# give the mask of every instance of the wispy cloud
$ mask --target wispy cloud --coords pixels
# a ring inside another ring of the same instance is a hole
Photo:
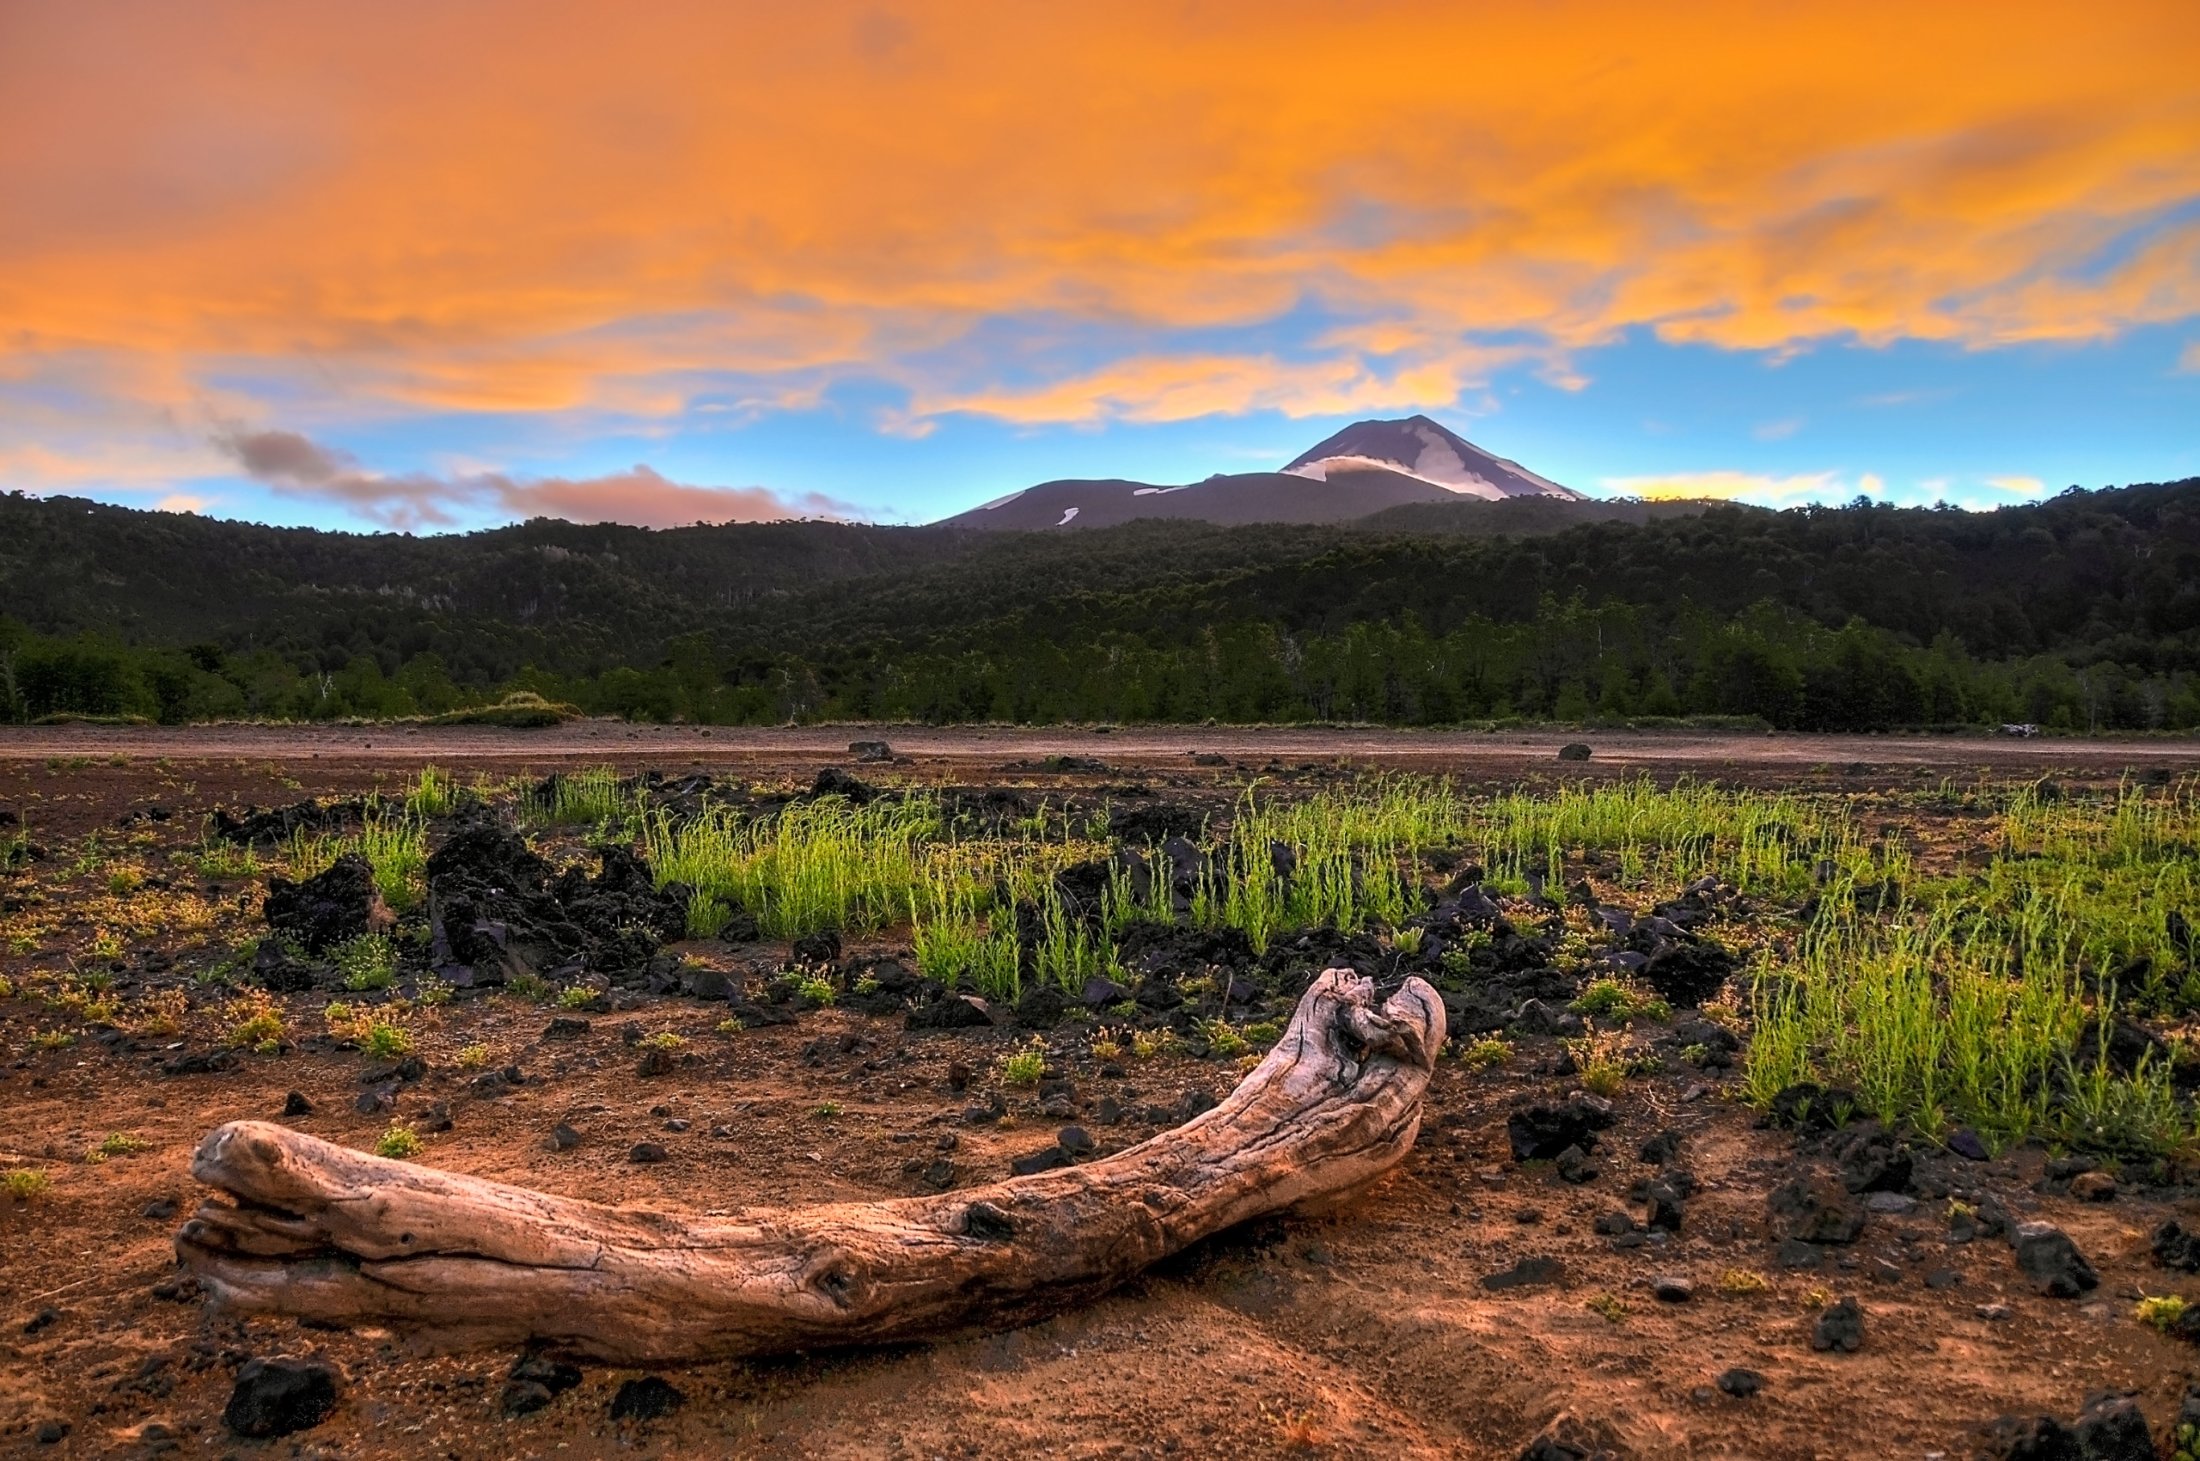
[[[352,456],[290,431],[231,428],[215,436],[215,445],[234,459],[248,476],[282,493],[336,502],[365,520],[404,530],[450,526],[484,514],[514,518],[557,517],[579,522],[612,522],[651,527],[672,527],[696,523],[753,522],[803,517],[840,519],[853,515],[849,505],[816,493],[786,497],[761,487],[696,486],[672,481],[644,464],[623,472],[585,478],[521,478],[498,472],[386,474],[366,469]]]
[[[1991,476],[1983,479],[1987,485],[2003,492],[2022,497],[2037,497],[2045,494],[2047,490],[2043,481],[2036,476]]]
[[[1752,436],[1757,440],[1770,442],[1784,440],[1793,436],[1805,425],[1804,420],[1798,416],[1760,424],[1752,430]]]
[[[2200,374],[2200,339],[2188,344],[2179,356],[2178,367],[2181,371]]]

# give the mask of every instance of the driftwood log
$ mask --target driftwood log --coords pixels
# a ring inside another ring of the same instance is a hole
[[[267,1122],[236,1121],[211,1132],[194,1157],[193,1175],[218,1191],[179,1232],[177,1251],[217,1305],[338,1325],[395,1328],[437,1348],[526,1341],[619,1364],[669,1363],[908,1339],[1030,1321],[1089,1299],[1202,1238],[1254,1217],[1361,1189],[1399,1162],[1416,1138],[1424,1089],[1446,1031],[1437,993],[1415,978],[1378,1007],[1370,982],[1348,970],[1328,970],[1308,988],[1284,1037],[1223,1103],[1192,1120],[1120,1153],[1082,1165],[928,1197],[832,1204],[714,1221],[622,1209],[361,1154]]]

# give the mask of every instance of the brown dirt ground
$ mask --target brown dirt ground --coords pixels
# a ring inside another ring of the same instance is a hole
[[[0,1000],[0,1166],[40,1165],[55,1177],[50,1193],[0,1208],[0,1454],[377,1456],[1138,1457],[1510,1457],[1555,1416],[1572,1415],[1635,1457],[1767,1458],[1968,1455],[1968,1426],[2005,1410],[2069,1416],[2092,1391],[2133,1387],[2160,1430],[2194,1369],[2193,1352],[2135,1324],[2132,1300],[2176,1286],[2147,1260],[2145,1234],[2173,1208],[2129,1197],[2096,1206],[2033,1193],[2037,1151],[1977,1169],[2017,1214],[2062,1224],[2101,1269],[2101,1289],[2076,1303],[2033,1296],[2000,1242],[1950,1245],[1938,1212],[1874,1218],[1862,1241],[1818,1274],[1780,1271],[1765,1233],[1764,1195],[1798,1164],[1795,1149],[1686,1068],[1629,1082],[1599,1180],[1579,1188],[1507,1159],[1503,1118],[1518,1100],[1564,1091],[1567,1081],[1534,1074],[1535,1041],[1507,1069],[1479,1074],[1447,1061],[1432,1084],[1421,1143],[1399,1172],[1350,1210],[1226,1234],[1091,1307],[1021,1330],[923,1346],[666,1372],[690,1399],[674,1418],[622,1431],[605,1414],[623,1372],[598,1368],[545,1412],[508,1422],[496,1405],[510,1353],[420,1356],[383,1337],[225,1318],[153,1293],[172,1273],[171,1235],[198,1196],[186,1164],[197,1139],[222,1120],[274,1116],[294,1088],[319,1108],[299,1129],[368,1147],[389,1118],[354,1114],[360,1055],[309,1048],[209,1075],[161,1076],[162,1047],[32,1049],[41,1011]],[[989,1181],[1054,1130],[1019,1093],[1006,1129],[963,1126],[943,1076],[951,1058],[983,1070],[1018,1034],[906,1035],[897,1021],[820,1010],[793,1027],[719,1036],[710,1010],[677,998],[607,1018],[580,1044],[540,1044],[546,1012],[510,999],[447,1006],[423,1034],[430,1075],[400,1098],[400,1117],[448,1099],[456,1129],[430,1139],[422,1161],[596,1200],[702,1211],[914,1192],[903,1164],[953,1132],[959,1181]],[[371,789],[429,761],[502,771],[590,761],[804,778],[864,731],[700,732],[587,725],[546,732],[34,730],[0,737],[0,801],[57,844],[157,803],[177,811],[169,824],[137,824],[153,848],[192,843],[205,807]],[[1402,765],[1499,783],[1556,776],[1555,737],[1283,732],[944,732],[895,729],[896,779],[1069,784],[1007,766],[1060,752],[1096,756],[1147,783],[1240,779],[1240,769],[1189,770],[1190,754],[1225,754],[1241,767]],[[1990,776],[2107,780],[2200,762],[2193,743],[1589,736],[1597,759],[1567,774],[1683,774],[1867,792]],[[313,1352],[339,1360],[351,1378],[345,1402],[322,1427],[275,1443],[238,1442],[218,1420],[241,1355]],[[1639,1172],[1634,1146],[1666,1125],[1684,1133],[1683,1163],[1702,1181],[1683,1235],[1663,1250],[1616,1251],[1591,1228]],[[1165,1102],[1233,1079],[1222,1065],[1163,1056],[1105,1081],[1075,1036],[1055,1042],[1085,1097]],[[628,1018],[687,1035],[692,1061],[646,1081],[611,1031]],[[1809,1348],[1815,1304],[1852,1293],[1867,1311],[1864,1351],[1836,1357]],[[477,1042],[536,1078],[501,1099],[472,1096],[455,1052]],[[1557,1283],[1491,1294],[1478,1280],[1532,1254],[1563,1260]],[[1708,1388],[1732,1364],[1762,1370],[1770,1388],[1746,1402]],[[81,1153],[118,1129],[145,1139],[145,1150],[89,1165]],[[1692,1303],[1658,1304],[1647,1282],[1670,1272],[1696,1281]],[[242,882],[221,890],[238,938],[251,931]],[[663,1165],[629,1165],[628,1146],[648,1138],[671,1148]],[[544,1137],[562,1119],[584,1134],[577,1151],[553,1153]],[[1722,1294],[1730,1269],[1763,1274],[1764,1291]],[[32,1429],[51,1417],[69,1422],[67,1439],[41,1448]],[[1154,1128],[1094,1127],[1109,1150]],[[178,1218],[141,1215],[160,1198],[180,1204]],[[1955,1288],[1928,1289],[1925,1273],[1959,1272]],[[1616,1321],[1588,1306],[1599,1295],[1619,1301]]]

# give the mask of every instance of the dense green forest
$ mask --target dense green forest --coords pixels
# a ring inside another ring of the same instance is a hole
[[[17,722],[59,715],[310,719],[434,714],[517,689],[636,719],[763,723],[810,719],[1449,722],[1742,714],[1785,728],[1851,730],[2024,721],[2072,730],[2200,727],[2200,479],[2061,496],[1989,513],[1854,504],[1776,512],[1736,507],[1566,513],[1550,504],[1472,503],[1403,509],[1344,526],[1225,527],[1158,521],[1088,532],[1009,534],[803,522],[653,531],[543,520],[476,534],[421,538],[272,528],[54,498],[0,496],[0,703]]]

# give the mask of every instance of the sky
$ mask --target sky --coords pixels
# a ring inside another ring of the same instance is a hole
[[[1112,475],[1166,483],[1278,466],[1354,418],[1425,413],[1549,478],[1597,494],[1999,505],[2064,489],[2200,476],[2200,10],[2191,0],[2062,3],[1554,0],[1109,0],[1109,4],[482,0],[0,1],[0,488],[320,527],[450,532],[538,515],[659,525],[796,516],[926,522],[1047,478]]]

